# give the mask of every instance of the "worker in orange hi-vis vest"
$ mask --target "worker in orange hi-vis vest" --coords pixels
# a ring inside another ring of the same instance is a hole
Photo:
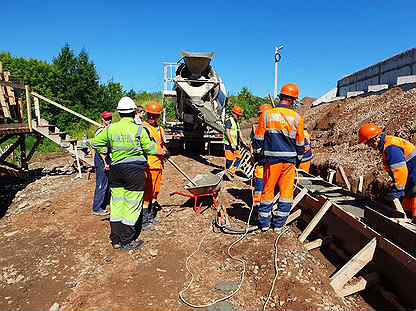
[[[298,113],[293,110],[298,99],[299,95],[299,88],[294,84],[290,83],[283,86],[280,93],[280,101],[276,108],[270,109],[265,111],[260,115],[253,143],[253,153],[264,159],[264,188],[260,200],[260,204],[258,210],[258,226],[264,232],[268,231],[271,226],[276,233],[282,232],[292,207],[296,169],[299,165],[304,153],[304,120]],[[277,209],[272,208],[275,206],[274,197],[279,192],[280,194],[277,205]]]
[[[305,145],[304,154],[300,163],[299,168],[300,169],[308,173],[310,172],[310,168],[313,157],[313,155],[311,145],[311,140],[309,132],[305,129],[304,131],[305,141]]]
[[[390,176],[393,182],[390,192],[386,199],[392,200],[396,199],[400,200],[406,213],[410,214],[414,222],[416,222],[416,149],[415,145],[408,141],[399,137],[388,135],[384,132],[382,128],[372,123],[363,124],[359,131],[359,143],[362,143],[380,152],[382,156],[385,170]]]
[[[144,197],[143,229],[150,229],[155,222],[154,217],[156,212],[156,208],[160,207],[156,200],[161,188],[162,175],[164,166],[164,157],[159,156],[148,155],[148,165],[146,171],[146,177]],[[147,121],[143,122],[144,127],[147,131],[151,140],[163,149],[165,148],[164,129],[159,124],[159,119],[163,109],[159,102],[151,102],[146,106]]]

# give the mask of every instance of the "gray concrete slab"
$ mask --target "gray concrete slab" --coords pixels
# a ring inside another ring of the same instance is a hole
[[[380,84],[376,85],[369,85],[368,88],[368,92],[376,92],[386,89],[388,89],[388,84]]]
[[[354,91],[350,92],[347,92],[346,96],[347,98],[356,96],[360,95],[364,93],[364,91]]]
[[[412,83],[416,83],[416,75],[409,75],[405,76],[401,76],[397,77],[397,85],[407,84]]]

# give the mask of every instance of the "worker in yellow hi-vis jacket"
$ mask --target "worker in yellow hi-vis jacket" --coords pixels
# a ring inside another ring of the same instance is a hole
[[[110,222],[111,232],[110,236],[113,247],[117,249],[128,250],[134,250],[142,246],[143,241],[136,240],[139,234],[139,220],[142,212],[145,181],[145,171],[147,164],[147,155],[165,155],[165,150],[161,149],[158,145],[151,141],[147,132],[142,126],[135,124],[134,120],[136,105],[132,99],[128,97],[123,97],[118,104],[117,109],[121,117],[120,121],[114,123],[97,135],[94,140],[94,147],[100,147],[109,146],[111,149],[111,165],[109,177],[111,193],[111,207]]]

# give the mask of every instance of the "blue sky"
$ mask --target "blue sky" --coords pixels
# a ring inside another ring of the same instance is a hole
[[[215,52],[214,66],[222,77],[231,93],[236,93],[245,85],[256,95],[263,96],[273,92],[274,66],[274,47],[284,43],[283,58],[280,67],[280,83],[293,82],[300,84],[302,96],[318,96],[336,85],[336,81],[341,77],[405,50],[416,46],[416,1],[343,1],[339,0],[293,1],[236,1],[217,0],[203,1],[141,1],[74,0],[68,1],[2,0],[2,26],[0,30],[0,51],[10,51],[13,55],[50,61],[67,42],[77,52],[85,48],[96,65],[102,81],[112,79],[123,84],[126,89],[156,91],[162,88],[162,62],[177,61],[182,50]]]

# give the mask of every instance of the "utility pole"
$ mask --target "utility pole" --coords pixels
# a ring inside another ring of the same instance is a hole
[[[277,98],[278,92],[278,64],[281,59],[281,50],[282,50],[284,46],[282,45],[280,46],[275,48],[275,74],[274,91],[274,98]]]

